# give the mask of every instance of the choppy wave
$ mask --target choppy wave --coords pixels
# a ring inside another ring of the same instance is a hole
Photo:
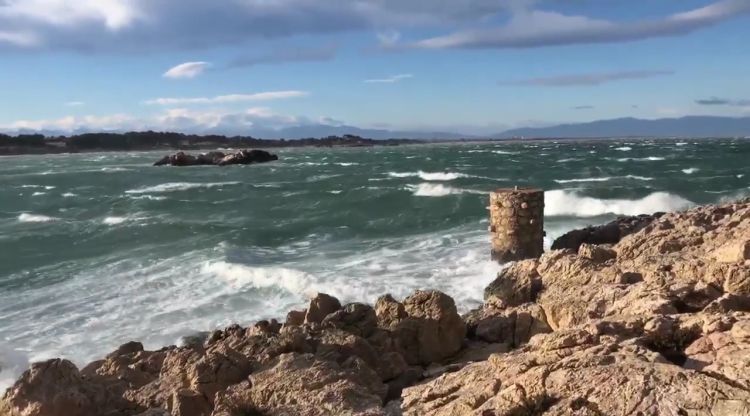
[[[578,179],[554,180],[554,182],[562,184],[571,183],[575,183],[598,182],[604,182],[608,181],[612,179],[611,177],[602,177],[600,178],[582,178]]]
[[[431,172],[419,171],[417,172],[388,172],[388,176],[396,178],[419,177],[423,180],[430,181],[450,181],[470,176],[462,173],[448,172]]]
[[[174,192],[202,188],[211,188],[236,185],[240,184],[240,182],[226,182],[204,183],[180,182],[172,182],[163,184],[125,191],[126,194],[138,194],[161,193]]]
[[[411,185],[407,186],[407,189],[412,191],[415,196],[430,197],[438,197],[451,195],[456,194],[460,194],[464,192],[464,190],[443,185],[444,184],[422,183],[417,185]]]
[[[127,217],[123,217],[111,216],[103,219],[102,223],[106,225],[118,225],[130,220],[131,218]]]
[[[699,169],[697,168],[686,168],[688,169],[683,169],[682,172],[689,175],[695,173],[699,171]]]
[[[592,217],[609,214],[622,215],[631,215],[650,214],[663,211],[674,211],[686,209],[693,205],[692,202],[679,196],[664,192],[653,193],[643,198],[637,199],[601,199],[580,195],[579,193],[561,190],[554,190],[546,192],[545,201],[545,215],[552,216]]]
[[[42,196],[47,194],[48,193],[44,192],[37,191],[32,194],[32,196]]]
[[[651,181],[655,178],[635,175],[627,175],[620,177],[611,177],[589,178],[570,179],[558,180],[553,181],[560,184],[575,183],[600,182],[606,182],[611,180],[620,178],[645,181]]]
[[[619,162],[638,161],[663,161],[667,159],[665,157],[661,157],[651,156],[652,157],[638,158],[621,158],[615,159]]]
[[[69,192],[65,192],[67,193],[63,193],[61,196],[66,198],[70,198],[78,196],[77,194]]]
[[[42,223],[51,222],[59,220],[59,218],[49,216],[34,214],[27,213],[23,213],[18,216],[18,222],[29,223]]]
[[[631,151],[632,149],[633,148],[628,146],[624,146],[622,147],[618,147],[613,150],[622,151]]]

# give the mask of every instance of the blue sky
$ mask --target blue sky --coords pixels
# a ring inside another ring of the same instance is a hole
[[[0,0],[0,130],[13,132],[34,130],[66,132],[109,130],[152,129],[243,134],[295,126],[327,124],[398,130],[458,131],[473,134],[496,133],[509,128],[620,117],[656,118],[695,115],[750,116],[750,83],[747,78],[750,56],[750,0],[665,0],[643,1],[603,0],[75,0]]]

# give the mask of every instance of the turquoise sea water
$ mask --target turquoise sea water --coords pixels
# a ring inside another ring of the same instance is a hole
[[[150,165],[164,154],[150,152],[0,157],[0,369],[0,386],[5,385],[30,361],[61,355],[82,364],[130,340],[142,340],[150,349],[174,343],[183,335],[237,323],[247,324],[262,318],[283,317],[289,309],[304,305],[306,297],[320,290],[348,301],[372,301],[385,292],[400,298],[419,288],[437,288],[451,294],[463,311],[480,303],[483,289],[500,267],[490,262],[487,228],[487,192],[497,187],[533,185],[547,189],[546,228],[550,238],[582,225],[604,222],[618,214],[635,214],[678,209],[750,195],[750,140],[616,141],[444,144],[374,148],[277,150],[281,161],[257,166],[168,168]]]

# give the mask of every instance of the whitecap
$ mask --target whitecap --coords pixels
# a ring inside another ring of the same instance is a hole
[[[77,195],[77,194],[69,192],[67,192],[62,194],[62,197],[69,198],[78,196]]]
[[[451,172],[431,172],[419,171],[417,172],[389,172],[388,175],[395,178],[419,177],[423,180],[430,181],[449,181],[461,178],[471,176],[466,174]]]
[[[646,181],[650,181],[654,180],[654,178],[635,175],[627,175],[625,178],[637,180]]]
[[[684,142],[679,142],[675,144],[677,145],[675,146],[685,146],[689,144],[690,143]]]
[[[560,216],[591,217],[610,214],[621,215],[631,215],[650,214],[662,211],[676,211],[686,209],[693,205],[692,202],[679,196],[664,192],[657,192],[640,199],[600,199],[581,195],[577,193],[563,190],[555,190],[546,192],[545,201],[545,216]]]
[[[611,177],[604,177],[600,178],[585,178],[577,179],[557,180],[553,180],[556,182],[561,184],[570,183],[575,183],[596,182],[604,182],[608,181],[612,179]]]
[[[354,166],[360,165],[358,164],[360,163],[350,162],[340,162],[334,164],[345,167]]]
[[[148,200],[159,201],[166,200],[167,198],[163,196],[145,195],[141,195],[135,196],[129,195],[129,198],[136,200]]]
[[[328,193],[333,194],[340,194],[344,191],[340,190],[331,190],[333,191],[328,191]]]
[[[626,146],[622,146],[624,147],[619,147],[615,148],[615,150],[620,151],[631,151],[632,149],[632,147]]]
[[[58,220],[58,218],[42,215],[26,213],[23,213],[18,216],[18,222],[31,223],[42,223],[56,221]]]
[[[699,169],[697,168],[686,168],[688,169],[683,169],[682,172],[689,175],[695,173],[699,171]]]
[[[662,161],[666,159],[664,157],[660,157],[650,156],[652,157],[638,158],[623,158],[615,159],[619,162],[638,161]]]
[[[115,172],[122,172],[131,171],[131,169],[129,169],[118,167],[105,167],[101,169],[100,170],[100,171],[105,172],[110,172],[108,173]]]
[[[31,195],[34,196],[42,196],[48,194],[45,192],[35,192]]]
[[[159,193],[183,191],[200,188],[210,188],[228,186],[237,185],[241,182],[227,182],[205,183],[177,182],[172,182],[153,186],[125,191],[126,194],[138,194]]]
[[[107,217],[101,222],[106,225],[118,225],[123,223],[129,220],[129,218],[127,217],[123,217],[109,216],[111,217]]]
[[[441,184],[429,183],[423,183],[416,185],[408,185],[405,189],[413,192],[414,196],[429,197],[440,197],[444,196],[468,193],[477,194],[485,194],[486,192],[467,189],[455,188]]]
[[[739,174],[737,175],[736,176],[736,177],[741,179],[742,178],[746,175],[743,174]]]

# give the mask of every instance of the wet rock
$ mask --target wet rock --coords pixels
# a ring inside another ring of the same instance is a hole
[[[194,156],[182,152],[178,152],[170,156],[166,156],[155,163],[154,166],[162,166],[166,165],[179,166],[214,165],[222,166],[231,165],[243,165],[268,162],[278,160],[277,156],[265,151],[259,150],[241,150],[235,153],[227,155],[221,152],[211,152]]]
[[[595,245],[608,244],[616,244],[626,236],[637,232],[644,228],[662,216],[662,212],[652,215],[642,215],[638,216],[622,217],[605,225],[588,227],[583,229],[573,230],[556,239],[551,246],[552,250],[569,249],[577,252],[582,244],[591,244]]]

